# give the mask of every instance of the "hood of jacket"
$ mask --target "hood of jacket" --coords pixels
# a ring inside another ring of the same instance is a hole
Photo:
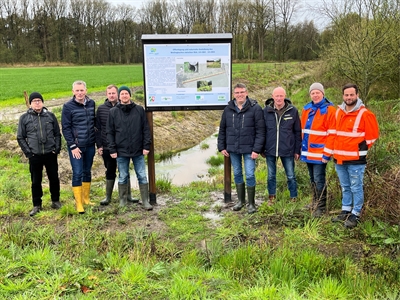
[[[116,104],[116,108],[117,107],[123,111],[123,112],[128,113],[137,105],[132,101],[130,101],[130,103],[125,105],[120,103],[120,102]]]
[[[362,100],[358,98],[355,107],[353,107],[351,111],[347,111],[347,113],[359,110],[360,108],[365,106],[362,101]],[[340,106],[339,104],[339,108],[346,112],[346,104],[344,101]]]

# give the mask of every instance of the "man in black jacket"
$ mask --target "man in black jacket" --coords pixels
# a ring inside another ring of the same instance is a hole
[[[110,154],[107,139],[106,127],[110,109],[114,107],[118,102],[118,87],[115,85],[109,85],[106,89],[106,94],[107,98],[103,104],[98,107],[96,114],[96,124],[97,128],[96,135],[96,141],[98,154],[102,156],[105,168],[106,168],[106,198],[100,201],[100,205],[109,205],[111,201],[112,197],[113,188],[115,183],[117,164],[116,159],[111,157]],[[127,200],[131,202],[136,203],[140,200],[137,199],[133,199],[131,195],[130,180],[128,180],[128,195]]]
[[[258,105],[257,101],[249,98],[246,85],[239,83],[234,86],[234,94],[235,98],[229,102],[223,112],[220,124],[218,139],[218,150],[225,156],[230,158],[233,168],[234,176],[238,197],[238,201],[233,208],[234,211],[239,211],[246,205],[245,194],[245,184],[243,179],[242,160],[244,161],[245,174],[246,178],[248,199],[249,203],[248,208],[248,213],[252,213],[256,212],[255,201],[255,187],[256,183],[255,176],[255,161],[263,149],[265,138],[265,126],[262,108]]]
[[[264,117],[266,128],[265,153],[268,170],[268,178],[267,187],[269,195],[268,205],[272,205],[276,197],[276,165],[279,157],[285,170],[291,200],[295,201],[297,197],[297,184],[294,170],[295,168],[295,160],[299,160],[301,147],[301,124],[298,111],[292,104],[290,100],[286,98],[286,92],[282,87],[278,87],[273,90],[272,97],[265,102]]]
[[[119,175],[118,185],[120,201],[120,206],[124,207],[127,203],[130,176],[129,175],[129,163],[131,159],[138,179],[143,209],[150,210],[154,209],[149,202],[149,187],[146,173],[144,156],[149,153],[151,142],[150,130],[144,109],[130,100],[131,96],[131,90],[126,86],[121,86],[118,91],[120,103],[110,110],[107,125],[107,140],[111,157],[117,160]]]
[[[29,164],[32,184],[31,187],[33,207],[29,216],[33,216],[42,210],[42,198],[43,194],[42,185],[43,165],[46,169],[46,171],[49,181],[49,186],[52,202],[51,207],[58,210],[61,206],[60,199],[60,183],[58,173],[58,165],[57,156],[60,152],[61,146],[61,135],[59,125],[55,115],[46,109],[43,105],[43,98],[41,94],[37,92],[32,92],[29,97],[29,102],[31,106],[26,113],[20,117],[18,126],[17,139],[18,143],[25,155],[29,160]]]

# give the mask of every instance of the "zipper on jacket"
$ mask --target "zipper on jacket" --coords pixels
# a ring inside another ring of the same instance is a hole
[[[275,111],[276,122],[277,126],[277,132],[276,149],[276,157],[278,157],[279,149],[279,142],[280,128],[280,124],[282,117],[283,116],[291,109],[293,108],[291,107],[287,107],[279,118],[278,115]]]
[[[235,128],[235,123],[234,119],[235,117],[235,113],[233,113],[233,117],[232,121],[233,119],[232,127]]]
[[[242,121],[242,130],[244,127],[244,120],[245,114],[243,114]]]
[[[278,115],[275,111],[276,122],[277,126],[277,131],[276,148],[276,158],[278,158],[279,146],[279,141],[280,129],[280,125],[281,117],[283,116],[278,117]]]
[[[42,129],[41,118],[39,114],[38,116],[39,126],[41,141],[40,141],[42,144],[42,152],[43,156],[45,154],[44,151],[44,144],[42,143],[43,139],[43,133]]]

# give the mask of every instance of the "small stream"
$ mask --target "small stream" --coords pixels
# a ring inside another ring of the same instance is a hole
[[[156,179],[168,179],[175,185],[180,186],[189,184],[194,181],[209,180],[208,170],[211,166],[206,163],[207,159],[217,154],[217,138],[215,134],[204,140],[199,144],[187,150],[183,151],[169,159],[168,160],[156,163],[155,168]],[[206,149],[201,149],[201,144],[206,144],[210,146]]]

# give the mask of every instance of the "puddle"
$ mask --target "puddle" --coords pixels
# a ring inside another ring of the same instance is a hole
[[[223,219],[224,218],[220,215],[216,213],[212,212],[207,212],[202,214],[203,216],[204,217],[213,221],[218,221]]]

